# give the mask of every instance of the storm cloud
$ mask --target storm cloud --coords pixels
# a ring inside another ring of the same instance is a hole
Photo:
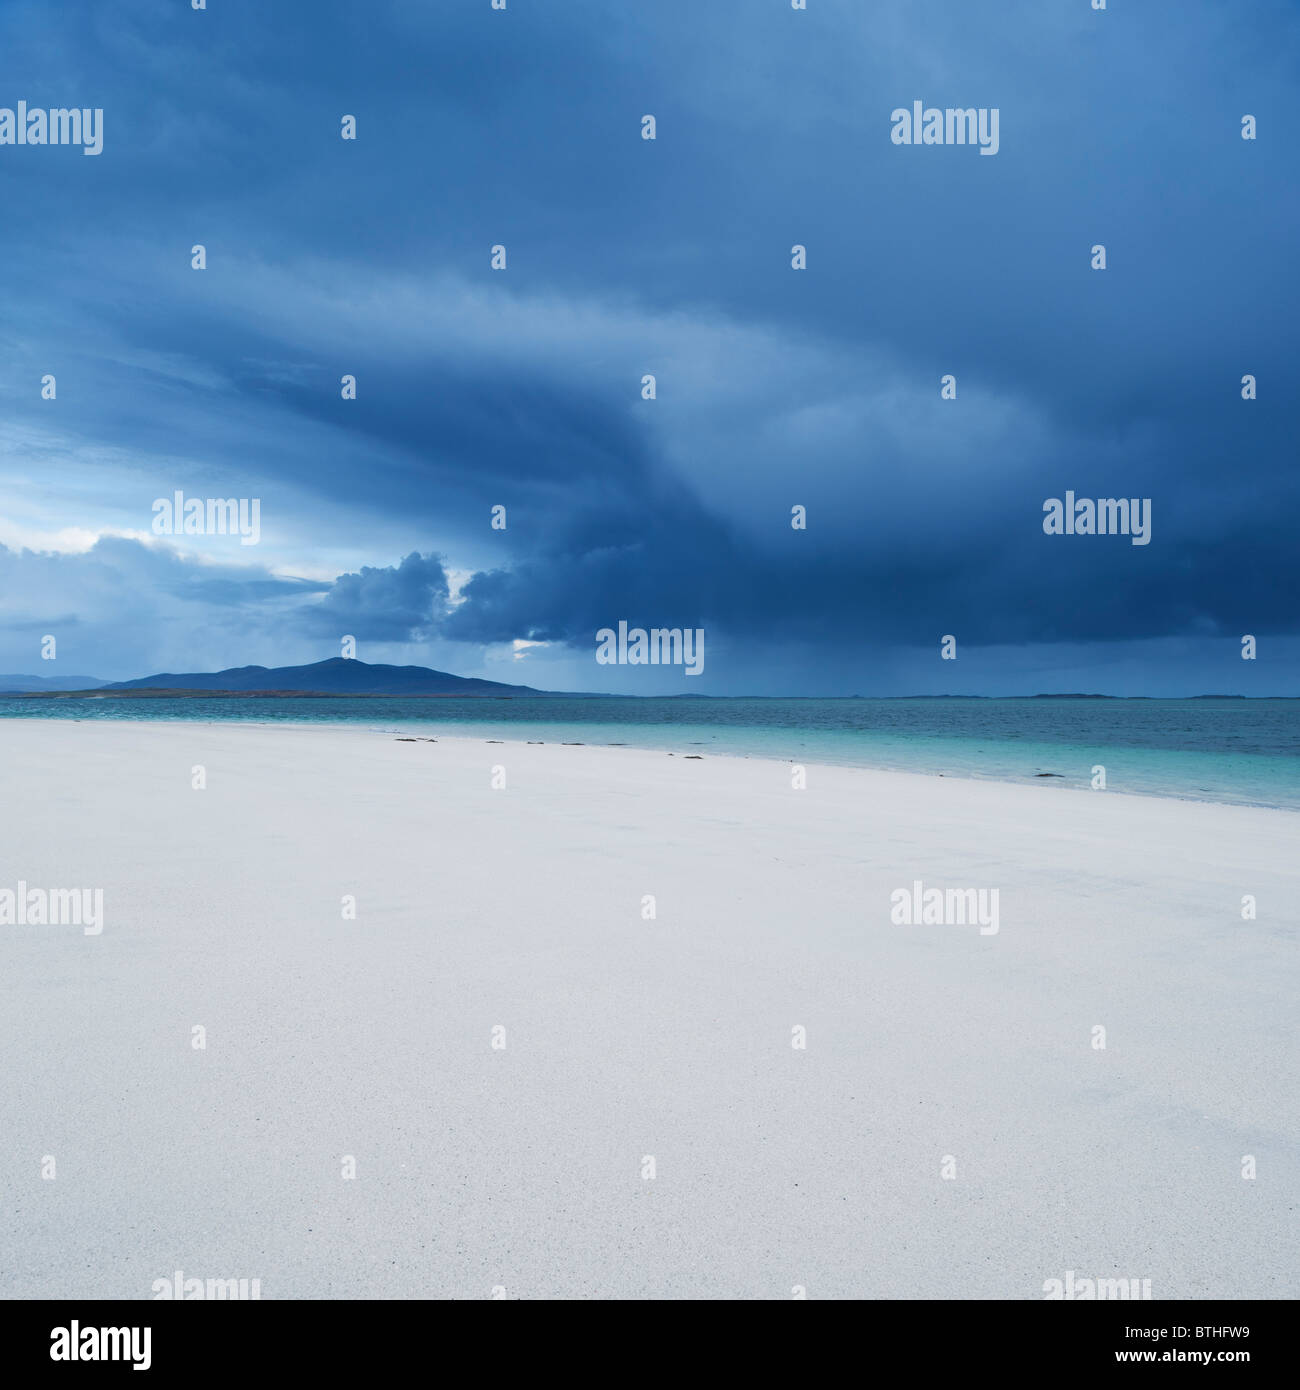
[[[590,661],[595,629],[613,623],[705,627],[713,650],[704,684],[714,693],[901,693],[960,676],[1011,691],[1041,689],[1058,668],[1073,687],[1165,694],[1241,687],[1264,677],[1228,660],[1241,633],[1259,634],[1269,690],[1295,688],[1300,497],[1293,447],[1300,203],[1288,133],[1299,121],[1300,16],[1292,6],[1161,2],[1125,10],[1031,3],[891,7],[822,0],[804,12],[747,3],[513,7],[319,4],[308,27],[281,10],[233,0],[200,13],[150,0],[104,8],[74,0],[53,17],[23,4],[0,15],[0,85],[36,103],[104,108],[103,155],[63,160],[66,150],[0,150],[8,206],[43,209],[2,225],[8,331],[0,339],[1,670],[32,670],[34,630],[81,632],[80,668],[104,677],[333,656],[344,632],[371,644],[364,655],[575,689],[619,680]],[[150,500],[173,492],[260,498],[263,538],[253,556],[204,543],[147,544]],[[1000,152],[892,144],[889,112],[912,102],[1000,108]],[[1065,495],[1151,498],[1153,540],[1043,535],[1042,502]],[[950,632],[976,661],[941,671],[937,644]],[[339,139],[342,115],[357,116],[357,141]],[[1258,140],[1240,139],[1242,114],[1257,116]]]

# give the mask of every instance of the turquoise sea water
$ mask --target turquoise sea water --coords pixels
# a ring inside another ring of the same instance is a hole
[[[0,699],[0,716],[80,719],[237,721],[348,724],[376,729],[491,738],[610,744],[702,754],[731,754],[1035,783],[1043,787],[1090,787],[1093,765],[1104,764],[1109,790],[1300,810],[1300,700],[872,699],[475,698],[273,698]]]

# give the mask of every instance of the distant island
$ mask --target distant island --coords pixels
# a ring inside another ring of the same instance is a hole
[[[68,689],[68,678],[38,686],[39,677],[0,677],[0,693],[52,697],[88,697],[272,696],[289,697],[314,696],[413,696],[418,697],[479,696],[505,698],[520,696],[541,697],[561,693],[475,678],[467,678],[419,666],[382,665],[337,657],[309,665],[273,668],[246,666],[209,673],[162,673],[124,682],[89,682],[76,689]]]
[[[199,673],[161,673],[129,681],[105,682],[88,676],[44,677],[29,675],[0,675],[0,697],[44,699],[133,698],[305,698],[349,697],[638,699],[627,693],[556,691],[456,675],[416,665],[396,666],[337,657],[311,664],[273,668],[253,665]],[[1006,699],[1029,700],[1145,700],[1159,697],[1069,693],[998,696],[949,694],[819,697],[855,700],[887,699],[904,700]],[[652,696],[659,699],[708,700],[724,697],[690,692]],[[1204,700],[1253,698],[1248,696],[1207,694],[1181,698]],[[802,696],[742,696],[756,700],[819,698]]]

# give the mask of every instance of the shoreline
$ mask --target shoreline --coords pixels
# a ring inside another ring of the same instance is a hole
[[[678,749],[669,750],[632,741],[578,742],[507,737],[500,740],[481,739],[458,731],[438,734],[436,741],[448,743],[623,749],[634,752],[746,762],[768,762],[785,767],[796,763],[851,772],[877,773],[934,780],[951,780],[998,786],[1080,792],[1088,794],[1254,810],[1279,811],[1292,815],[1300,814],[1300,806],[1261,800],[1227,799],[1166,790],[1108,787],[1098,791],[1075,784],[1062,774],[1038,774],[1015,777],[975,771],[958,767],[943,771],[885,765],[836,761],[819,751],[782,757],[765,752],[742,753],[729,750],[692,754],[683,750],[708,745],[685,743]],[[68,724],[100,724],[118,727],[197,727],[213,729],[236,728],[353,731],[401,738],[406,727],[425,728],[437,721],[420,721],[405,725],[368,725],[356,720],[327,720],[185,719],[170,717],[154,719],[48,718],[23,716],[12,721],[23,725],[60,726]],[[0,728],[9,721],[0,716]],[[610,723],[610,730],[625,727]]]

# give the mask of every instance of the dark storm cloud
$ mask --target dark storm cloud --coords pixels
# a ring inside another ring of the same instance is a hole
[[[14,427],[54,432],[51,456],[114,452],[77,468],[78,523],[191,482],[260,495],[290,557],[321,541],[366,557],[298,615],[301,632],[362,631],[380,639],[583,643],[610,620],[708,624],[739,640],[815,642],[836,670],[846,647],[924,644],[951,630],[971,644],[1094,643],[1296,630],[1295,338],[1300,199],[1287,132],[1296,127],[1300,17],[1292,6],[1151,3],[1125,10],[1033,3],[882,6],[823,0],[804,13],[744,3],[510,7],[322,4],[299,10],[231,1],[202,14],[141,0],[120,6],[10,7],[0,19],[0,85],[14,96],[105,107],[105,153],[94,160],[3,149],[0,178],[11,205],[40,208],[40,226],[10,218],[0,236],[12,277],[0,390]],[[889,111],[913,101],[1001,108],[1000,153],[891,145]],[[1042,535],[1042,500],[1065,494],[1152,498],[1153,543]],[[268,634],[283,631],[282,590],[156,566],[139,579],[141,605],[189,586]],[[46,474],[34,495],[64,525],[70,485]],[[43,408],[33,383],[58,367],[60,404]],[[30,484],[14,447],[0,457],[6,487]],[[449,610],[444,565],[476,572]],[[493,275],[487,249],[505,243],[511,268]],[[809,531],[790,532],[791,504],[809,506]],[[1260,140],[1238,138],[1242,113],[1259,116]],[[208,246],[209,270],[189,270],[191,243]],[[358,116],[358,142],[337,138],[344,112]],[[788,268],[792,243],[808,246],[808,271]],[[958,401],[938,401],[945,372],[958,377]],[[1093,243],[1107,244],[1109,269],[1088,268]],[[640,400],[642,373],[657,374],[658,400]],[[644,112],[659,119],[655,143],[638,139]],[[340,400],[342,373],[357,375],[357,401]],[[1245,372],[1258,377],[1260,399],[1240,400]],[[506,532],[487,525],[496,504],[509,508]]]
[[[357,638],[378,641],[422,640],[435,627],[445,612],[448,590],[447,578],[438,557],[411,553],[395,567],[382,568],[364,567],[360,572],[341,575],[329,589],[323,600],[303,610],[312,631],[340,635],[349,633]]]

